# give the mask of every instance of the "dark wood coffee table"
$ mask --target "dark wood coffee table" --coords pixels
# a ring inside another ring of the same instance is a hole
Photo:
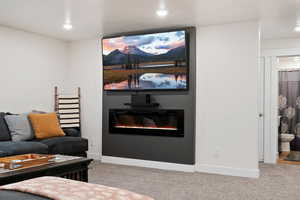
[[[59,154],[57,161],[49,164],[32,167],[24,169],[12,170],[8,170],[0,169],[0,185],[3,185],[21,181],[28,179],[44,176],[56,176],[79,181],[88,182],[88,167],[93,159],[77,157],[61,156]]]

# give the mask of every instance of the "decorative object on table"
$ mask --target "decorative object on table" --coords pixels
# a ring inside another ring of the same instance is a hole
[[[0,158],[0,166],[4,168],[5,169],[11,169],[9,170],[16,169],[25,168],[47,164],[56,157],[53,155],[32,154],[25,154],[23,155],[12,156]]]
[[[32,126],[34,130],[35,136],[38,139],[44,139],[48,138],[55,137],[65,136],[65,134],[61,128],[56,113],[48,113],[44,114],[30,113],[28,116],[31,122]]]
[[[58,92],[58,87],[55,87],[55,112],[57,113],[61,127],[65,130],[66,129],[71,129],[73,133],[75,128],[77,130],[81,133],[81,118],[80,99],[81,95],[80,94],[80,90],[79,86],[77,89],[77,93],[73,94],[62,94]]]

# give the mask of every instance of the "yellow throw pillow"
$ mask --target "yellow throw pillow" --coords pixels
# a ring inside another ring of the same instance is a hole
[[[36,138],[39,139],[51,138],[52,137],[65,136],[65,134],[61,128],[59,124],[59,122],[56,113],[39,114],[35,113],[30,113],[28,116],[30,120],[35,133]]]

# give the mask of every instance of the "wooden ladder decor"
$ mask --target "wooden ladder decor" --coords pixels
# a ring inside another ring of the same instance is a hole
[[[55,112],[57,113],[61,127],[64,128],[75,128],[81,131],[81,119],[80,98],[80,89],[78,86],[77,92],[78,93],[73,95],[67,94],[62,94],[58,93],[58,87],[55,87]]]

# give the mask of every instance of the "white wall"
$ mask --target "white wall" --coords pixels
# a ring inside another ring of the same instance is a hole
[[[0,111],[8,111],[17,113],[30,111],[33,109],[38,109],[48,111],[53,111],[54,99],[54,86],[64,86],[68,58],[67,45],[65,42],[34,34],[20,31],[0,26],[0,91],[1,95],[0,102]]]
[[[197,27],[197,126],[196,138],[197,159],[197,171],[254,177],[258,176],[258,138],[257,133],[258,129],[257,114],[257,86],[258,64],[259,41],[258,36],[258,24],[256,21],[223,25],[202,27]],[[93,156],[101,151],[101,104],[101,88],[102,84],[101,79],[102,75],[101,68],[101,48],[98,40],[91,40],[70,43],[70,82],[73,87],[81,86],[83,93],[83,134],[94,144],[89,153]]]
[[[258,176],[258,144],[257,98],[259,42],[258,25],[257,21],[231,24],[202,27],[198,27],[197,32],[197,124],[196,140],[197,162],[197,170],[201,171],[246,176]]]
[[[82,90],[82,126],[83,136],[89,138],[90,148],[89,153],[93,156],[98,158],[101,153],[101,118],[101,79],[101,57],[99,43],[95,40],[69,43],[32,33],[17,30],[0,26],[0,90],[1,94],[0,103],[0,111],[7,111],[16,113],[27,112],[36,109],[47,111],[53,111],[54,107],[54,86],[58,86],[61,93],[74,93],[79,85]]]
[[[279,49],[287,49],[300,48],[300,39],[298,38],[285,38],[283,39],[274,39],[262,40],[261,42],[261,46],[262,50]]]
[[[257,133],[257,88],[258,38],[258,22],[245,22],[224,25],[201,27],[197,27],[197,130],[196,134],[197,162],[197,170],[202,171],[236,175],[255,176],[258,172]],[[79,86],[82,90],[82,126],[83,136],[89,138],[90,146],[89,155],[96,158],[101,155],[102,105],[102,79],[100,42],[96,40],[79,41],[68,44],[64,42],[30,33],[0,27],[0,58],[1,71],[0,88],[1,92],[0,105],[1,111],[22,112],[34,109],[53,110],[53,89],[55,85],[72,90]]]
[[[81,87],[81,93],[82,97],[81,101],[82,121],[82,135],[89,139],[89,150],[88,155],[93,158],[100,159],[101,152],[102,148],[102,116],[102,56],[100,51],[101,49],[99,40],[89,40],[83,41],[73,42],[69,44],[69,63],[70,63],[68,75],[68,87],[70,90],[77,87]]]

